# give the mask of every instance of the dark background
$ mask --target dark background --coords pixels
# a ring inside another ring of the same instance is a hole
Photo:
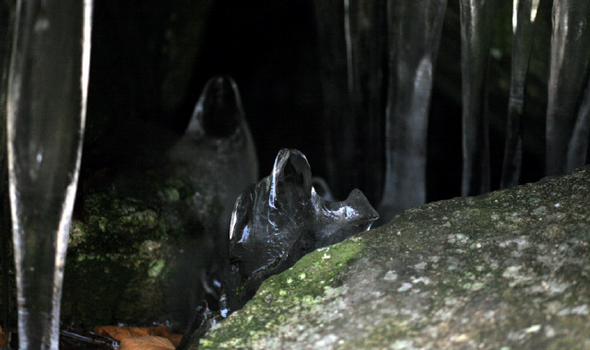
[[[95,6],[89,104],[85,164],[109,163],[109,154],[101,153],[102,145],[122,142],[114,137],[113,130],[128,127],[127,120],[140,120],[160,128],[163,134],[170,132],[179,136],[186,126],[199,95],[206,81],[213,76],[223,74],[232,76],[239,86],[245,111],[258,151],[261,177],[269,174],[278,149],[286,147],[299,149],[308,157],[314,175],[326,176],[326,123],[323,116],[324,96],[322,91],[319,47],[313,2],[309,0],[257,0],[253,1],[223,0],[190,0],[120,2],[109,0],[97,0]],[[461,104],[460,43],[458,2],[449,0],[435,73],[428,138],[427,189],[428,202],[460,195],[461,161]],[[498,189],[503,151],[510,68],[511,3],[499,8],[492,47],[490,85],[492,188]],[[522,183],[537,181],[543,174],[544,140],[544,118],[546,94],[546,60],[550,36],[540,28],[533,50],[537,58],[532,64],[530,97],[535,103],[527,103],[525,121],[525,150]],[[351,184],[349,190],[359,186],[375,205],[380,199],[370,184]],[[124,131],[124,146],[136,141],[141,144],[141,131]],[[550,7],[539,10],[540,21],[550,22]],[[384,151],[377,141],[374,151],[384,160]],[[121,158],[136,156],[137,147],[128,147],[132,152]],[[149,143],[141,147],[152,147],[153,141]],[[367,171],[359,164],[358,171]]]

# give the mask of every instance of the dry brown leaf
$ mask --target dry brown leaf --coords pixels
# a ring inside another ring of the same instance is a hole
[[[174,346],[178,346],[182,338],[182,334],[173,334],[169,333],[168,328],[164,326],[142,327],[113,326],[96,326],[93,331],[99,335],[111,337],[121,342],[122,340],[130,337],[153,336],[158,336],[168,338]]]
[[[177,347],[179,346],[183,336],[184,335],[180,334],[171,333],[167,338],[173,343],[175,347]]]
[[[149,335],[149,327],[135,327],[113,326],[96,326],[93,331],[98,334],[103,336],[107,336],[120,341],[128,337],[136,337]]]
[[[170,340],[164,337],[156,336],[142,336],[138,337],[129,337],[122,340],[120,344],[120,350],[174,350],[175,347]]]
[[[0,327],[0,347],[6,347],[9,341],[3,331],[1,325]],[[9,339],[9,336],[8,337]]]

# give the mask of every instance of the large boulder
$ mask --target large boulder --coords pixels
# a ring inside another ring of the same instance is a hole
[[[304,257],[292,268],[265,281],[254,298],[244,307],[213,328],[202,340],[200,349],[403,349],[569,349],[590,347],[590,205],[590,166],[568,175],[548,178],[539,182],[474,198],[459,198],[433,203],[405,211],[387,225],[358,235],[334,246],[320,249]]]

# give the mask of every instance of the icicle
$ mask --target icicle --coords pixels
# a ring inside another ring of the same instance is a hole
[[[504,159],[501,182],[501,188],[517,186],[520,175],[522,152],[521,123],[524,105],[524,94],[526,77],[528,69],[534,32],[534,26],[539,0],[514,0],[513,26],[514,34],[512,42],[512,65],[510,94],[508,110],[507,133],[506,138]]]
[[[328,180],[336,197],[342,197],[354,187],[360,187],[371,200],[378,201],[381,191],[383,164],[383,129],[382,125],[383,107],[382,99],[384,43],[385,18],[384,14],[385,0],[330,0],[332,1],[314,1],[322,68],[322,81],[324,96],[327,137],[326,142]],[[347,178],[341,177],[342,173],[348,174]]]
[[[461,31],[463,111],[463,160],[462,195],[466,196],[484,193],[490,191],[489,138],[488,132],[489,126],[486,103],[487,97],[486,83],[488,68],[488,62],[496,0],[461,0],[460,4],[461,18]]]
[[[572,137],[569,143],[567,159],[566,171],[570,172],[586,164],[588,145],[588,139],[590,135],[590,81],[589,81],[585,91],[584,98],[581,104],[572,135]]]
[[[17,4],[16,29],[9,76],[7,133],[8,145],[10,197],[11,202],[17,281],[19,344],[21,349],[58,349],[60,304],[62,281],[70,222],[78,176],[85,117],[90,50],[91,0],[81,1],[58,0],[30,1],[19,0]]]
[[[381,222],[385,222],[403,209],[425,203],[426,198],[425,183],[426,150],[428,117],[434,64],[439,43],[446,4],[446,0],[430,0],[401,2],[393,0],[388,2],[390,51],[390,70],[386,128],[386,164],[385,187],[382,201],[379,207]]]
[[[8,74],[14,27],[15,5],[12,1],[7,1],[0,4],[0,21],[4,21],[5,30],[0,30],[0,123],[2,123],[0,130],[0,226],[0,303],[2,306],[0,312],[1,325],[5,330],[9,320],[11,294],[9,290],[11,277],[9,275],[9,270],[13,263],[9,253],[11,236],[10,231],[10,212],[8,204],[8,187],[5,180],[7,179],[6,138],[6,112],[7,86]]]
[[[354,176],[355,172],[356,135],[357,125],[352,108],[353,104],[349,96],[348,61],[348,56],[346,37],[345,13],[343,0],[328,0],[324,1],[314,1],[316,22],[318,29],[318,39],[321,63],[322,87],[324,98],[324,113],[326,132],[325,144],[326,148],[327,170],[327,178],[336,196],[346,192],[346,187],[350,185],[340,176],[340,172],[354,175],[347,180],[351,183],[359,182]]]
[[[375,202],[381,200],[384,168],[384,160],[385,134],[383,118],[385,112],[383,91],[385,90],[384,63],[387,56],[386,46],[387,42],[386,33],[387,29],[386,6],[386,0],[347,0],[349,4],[349,29],[351,49],[349,64],[349,81],[351,82],[350,97],[357,122],[356,133],[357,146],[355,164],[358,179],[356,183],[350,183],[341,196],[350,191],[352,187],[358,187],[366,194],[370,201]]]
[[[553,2],[553,28],[551,40],[551,52],[548,91],[547,121],[546,130],[546,172],[548,176],[565,172],[568,167],[575,167],[583,164],[567,164],[568,160],[585,158],[585,156],[568,157],[568,148],[576,122],[579,105],[588,74],[590,53],[590,30],[587,26],[590,22],[590,2],[586,0],[562,0]],[[571,144],[570,149],[584,150],[579,145]]]

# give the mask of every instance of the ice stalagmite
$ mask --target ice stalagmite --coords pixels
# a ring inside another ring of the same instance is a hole
[[[229,177],[225,178],[226,186],[232,190],[224,193],[220,201],[224,209],[221,217],[220,226],[225,231],[229,224],[234,202],[240,193],[249,185],[258,179],[258,162],[254,144],[249,127],[246,121],[239,91],[236,83],[231,77],[218,76],[209,80],[204,89],[197,103],[193,114],[184,136],[184,142],[205,146],[205,151],[215,152],[219,164],[233,165],[232,173],[241,176]]]
[[[524,108],[524,98],[526,77],[528,70],[529,63],[534,32],[534,26],[537,12],[540,0],[514,0],[513,28],[512,51],[512,65],[510,94],[508,110],[508,115],[506,140],[501,182],[501,188],[517,186],[519,180],[521,165],[522,149],[521,125]]]
[[[484,193],[490,191],[490,167],[489,144],[489,124],[487,112],[487,81],[489,53],[496,4],[496,0],[461,0],[460,4],[461,20],[462,81],[463,107],[463,158],[462,195],[466,196]]]
[[[92,1],[46,0],[17,1],[15,34],[10,68],[7,104],[7,128],[10,196],[13,227],[13,237],[17,279],[19,348],[28,350],[47,349],[58,350],[61,291],[69,230],[79,171],[85,120],[90,44]]]
[[[228,245],[227,234],[234,204],[238,196],[251,184],[258,180],[258,162],[254,143],[245,116],[238,87],[232,78],[218,75],[208,81],[199,98],[188,126],[183,136],[169,152],[170,159],[175,166],[176,176],[187,180],[197,188],[209,188],[214,195],[209,205],[215,208],[215,217],[207,220],[214,221],[210,227],[193,227],[191,231],[182,233],[174,244],[169,244],[170,294],[168,301],[173,327],[184,328],[189,321],[193,310],[201,301],[203,287],[215,294],[227,259]],[[205,262],[208,266],[203,266],[195,262],[203,260],[202,255],[211,255],[211,261]],[[208,275],[204,276],[204,270],[208,270]],[[195,213],[196,217],[202,214]]]
[[[345,201],[339,202],[326,201],[319,196],[312,184],[311,170],[305,156],[297,150],[283,148],[276,157],[272,173],[243,192],[235,203],[229,235],[229,256],[224,269],[224,278],[219,288],[219,311],[213,313],[209,308],[212,304],[203,304],[195,309],[196,314],[186,332],[182,342],[177,349],[193,349],[198,346],[199,338],[211,325],[227,316],[229,312],[237,311],[251,298],[265,279],[272,275],[280,273],[293,265],[306,254],[316,249],[337,243],[355,234],[369,229],[378,216],[361,191],[354,189]]]
[[[553,28],[551,40],[551,51],[548,90],[547,122],[546,127],[546,175],[558,174],[585,164],[585,155],[576,157],[570,156],[570,160],[579,159],[584,161],[576,161],[568,164],[568,148],[582,150],[577,144],[570,144],[585,86],[588,80],[590,53],[590,2],[583,0],[562,0],[553,2]],[[588,142],[582,138],[576,138],[577,141]]]
[[[382,222],[386,222],[394,215],[404,209],[425,203],[426,198],[425,187],[427,127],[433,75],[433,68],[439,43],[446,4],[446,0],[425,0],[421,1],[389,1],[387,9],[388,13],[390,64],[386,124],[386,171],[383,198],[379,208]]]
[[[228,308],[232,310],[240,309],[253,295],[259,286],[267,277],[286,270],[306,254],[318,248],[337,243],[354,234],[369,229],[378,216],[360,190],[353,190],[344,202],[327,202],[319,196],[312,185],[311,170],[305,156],[297,150],[283,149],[278,153],[271,175],[262,180],[241,195],[235,204],[230,231],[230,264],[226,281]]]

